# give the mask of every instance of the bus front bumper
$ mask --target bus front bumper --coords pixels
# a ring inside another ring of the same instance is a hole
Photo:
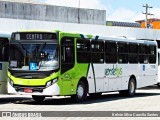
[[[33,92],[35,91],[31,92],[18,91],[12,86],[11,85],[8,81],[8,93],[10,94],[14,94],[29,95],[33,95],[48,96],[55,96],[53,95],[57,96],[55,95],[60,95],[60,89],[57,83],[54,84],[46,88],[44,88],[42,92]]]

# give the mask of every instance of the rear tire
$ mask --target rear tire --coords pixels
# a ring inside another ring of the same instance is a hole
[[[32,98],[34,101],[39,103],[44,101],[45,97],[46,96],[40,96],[32,95]]]
[[[120,95],[125,96],[130,96],[131,97],[135,95],[136,89],[136,82],[134,78],[131,78],[128,85],[128,90],[125,90],[119,91]]]
[[[87,85],[86,87],[85,82],[81,81],[79,81],[77,88],[76,95],[72,95],[71,98],[76,102],[81,102],[87,99]]]
[[[136,83],[134,78],[131,78],[128,86],[128,92],[127,90],[128,96],[134,96],[136,91]]]

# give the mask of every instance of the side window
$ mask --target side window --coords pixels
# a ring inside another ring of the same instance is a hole
[[[9,59],[9,40],[6,38],[0,38],[0,61],[6,61],[6,63]]]
[[[118,54],[118,63],[128,63],[128,44],[124,42],[120,42],[117,44]]]
[[[0,61],[3,61],[2,50],[3,44],[3,40],[0,39]]]
[[[112,41],[106,41],[105,44],[105,62],[108,63],[117,63],[117,46],[116,42]]]
[[[104,42],[102,41],[98,41],[92,40],[91,43],[91,59],[92,63],[104,63]]]
[[[157,40],[157,43],[159,49],[160,47],[160,41]]]
[[[134,63],[138,63],[138,44],[134,43],[130,43],[129,46],[129,53],[128,58],[129,56],[128,60],[129,58],[129,63],[134,64]]]
[[[64,37],[63,39],[62,37],[61,47],[61,51],[62,59],[61,57],[62,63],[62,68],[61,66],[62,71],[61,72],[62,74],[67,71],[74,67],[74,57],[75,59],[74,54],[74,38]]]
[[[91,56],[90,51],[90,40],[87,40],[77,39],[77,62],[80,63],[90,63]]]
[[[148,56],[149,48],[147,44],[139,44],[139,62],[143,64],[147,64],[148,62]]]
[[[158,51],[158,66],[160,66],[160,53]]]
[[[149,48],[149,52],[148,59],[149,63],[156,63],[156,46],[154,45],[150,45]]]

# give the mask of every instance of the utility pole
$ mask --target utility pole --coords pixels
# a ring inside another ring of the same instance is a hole
[[[142,6],[145,7],[145,11],[147,12],[143,13],[142,11],[143,15],[144,13],[146,17],[145,20],[145,25],[147,29],[148,19],[148,15],[155,15],[153,14],[148,13],[148,8],[154,8],[152,6],[148,6],[148,4]]]

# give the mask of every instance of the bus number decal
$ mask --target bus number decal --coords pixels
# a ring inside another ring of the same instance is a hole
[[[145,71],[145,65],[143,65],[143,71]]]

